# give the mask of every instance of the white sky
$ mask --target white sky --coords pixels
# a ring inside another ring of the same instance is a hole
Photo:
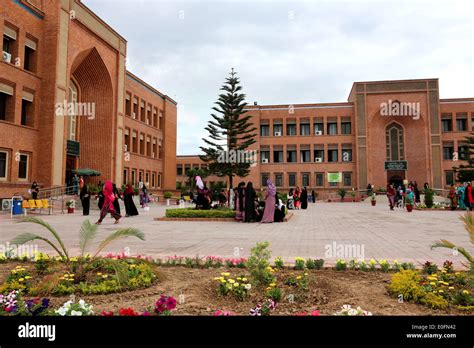
[[[87,5],[128,41],[127,68],[138,76],[178,102],[178,154],[198,154],[205,127],[223,81],[232,67],[238,72],[248,103],[269,104],[327,102],[346,101],[353,81],[423,78],[440,78],[440,94],[441,98],[474,97],[474,1],[428,1],[422,0],[374,1],[327,1],[295,2],[273,1],[206,1],[116,0],[82,0]]]

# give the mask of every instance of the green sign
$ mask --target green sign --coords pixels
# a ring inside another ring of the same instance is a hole
[[[79,156],[80,154],[80,143],[76,141],[68,140],[67,141],[67,153],[68,155],[72,155]]]
[[[337,172],[335,173],[329,173],[327,174],[327,178],[329,183],[337,183],[342,182],[342,174],[341,172]]]
[[[407,170],[407,161],[386,161],[385,164],[385,170],[391,170],[396,171]]]

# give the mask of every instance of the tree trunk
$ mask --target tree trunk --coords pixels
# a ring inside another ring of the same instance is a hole
[[[229,175],[229,182],[228,199],[228,207],[232,206],[230,201],[231,197],[230,193],[232,189],[233,191],[233,175]]]

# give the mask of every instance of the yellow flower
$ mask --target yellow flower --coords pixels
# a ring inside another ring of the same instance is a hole
[[[229,281],[228,279],[229,283],[233,284],[234,282],[235,284],[235,280],[233,279],[229,279]]]
[[[442,290],[437,291],[440,293],[444,293],[444,291]]]
[[[33,277],[29,276],[25,276],[25,279],[31,279]]]
[[[271,287],[267,287],[266,289],[267,291],[273,289]]]
[[[100,276],[103,274],[100,272],[98,272],[97,275]]]
[[[308,273],[304,273],[305,276],[308,276]]]
[[[242,279],[243,278],[240,277],[236,278],[238,281],[242,281]]]
[[[234,287],[238,287],[239,285],[239,283],[234,283],[234,285],[233,283]]]
[[[105,279],[108,278],[108,275],[106,274],[101,277]]]
[[[455,287],[451,286],[447,289],[453,290],[454,288]]]
[[[243,283],[244,282],[247,282],[247,278],[242,278]]]
[[[274,283],[270,283],[269,285],[270,287],[274,287],[277,285]]]
[[[224,279],[219,280],[222,282],[220,283],[224,283],[228,282]]]
[[[24,280],[24,278],[20,278],[19,281],[19,282],[23,282]]]
[[[430,282],[430,285],[435,286],[436,286],[436,283],[432,282]]]
[[[302,276],[297,276],[296,279],[298,280],[302,278]]]
[[[219,278],[221,277],[214,277],[214,281],[215,279],[216,281],[221,279]]]
[[[226,272],[225,272],[221,273],[222,276],[227,276],[225,277],[230,276],[230,273]]]
[[[469,291],[467,290],[463,290],[462,293],[465,294],[469,294]]]

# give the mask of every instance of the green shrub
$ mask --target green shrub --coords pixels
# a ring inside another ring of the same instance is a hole
[[[306,261],[306,267],[309,269],[315,269],[316,267],[315,260],[314,260],[310,258],[309,257]]]
[[[266,241],[257,243],[256,246],[251,249],[251,255],[247,261],[246,265],[251,275],[253,281],[255,285],[267,285],[272,282],[273,278],[269,261],[271,257],[271,251],[267,248],[269,248],[269,242]]]
[[[337,194],[341,197],[341,200],[343,200],[347,193],[347,192],[344,188],[340,188],[337,190]]]
[[[266,294],[267,297],[272,299],[276,302],[278,302],[281,300],[282,296],[282,292],[280,288],[276,287],[271,287],[267,289]]]
[[[322,259],[315,259],[314,261],[315,265],[315,269],[320,270],[323,268],[324,264],[324,260]]]
[[[398,296],[402,295],[404,300],[408,301],[412,300],[415,302],[420,302],[422,298],[426,297],[426,291],[418,284],[422,279],[421,275],[417,271],[413,270],[402,270],[392,276],[391,282],[388,287],[391,293]]]
[[[171,218],[235,218],[235,211],[228,209],[217,209],[207,210],[185,209],[167,209],[165,215],[166,217]]]
[[[296,257],[295,260],[295,262],[294,269],[299,270],[303,270],[305,266],[305,261],[304,259],[300,257]]]
[[[448,307],[448,301],[446,300],[442,297],[433,293],[426,293],[424,297],[420,299],[420,303],[425,305],[433,309],[444,309]]]
[[[274,261],[274,266],[277,268],[282,269],[284,266],[284,261],[281,257],[277,257]]]
[[[431,189],[427,188],[426,190],[425,188],[425,193],[424,202],[427,208],[432,208],[434,204],[434,196],[435,192]]]
[[[164,193],[164,198],[167,199],[171,199],[173,195],[171,192],[168,191]]]
[[[438,266],[435,264],[428,261],[427,260],[423,266],[423,272],[429,275],[433,274],[438,272]]]

